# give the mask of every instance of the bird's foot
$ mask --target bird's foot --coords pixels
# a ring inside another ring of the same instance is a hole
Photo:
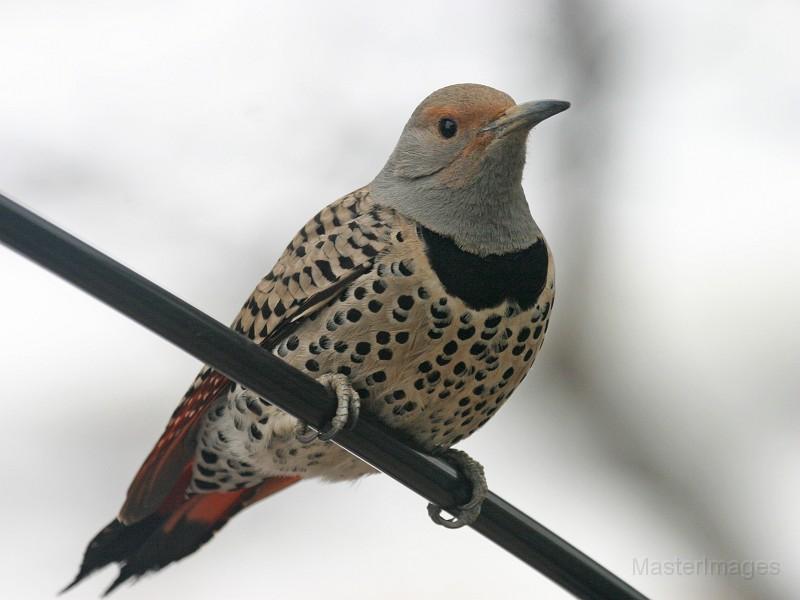
[[[440,455],[472,484],[472,496],[468,502],[458,507],[443,509],[453,515],[454,519],[447,519],[442,516],[441,512],[443,508],[431,502],[428,506],[428,512],[431,519],[437,524],[451,529],[455,529],[474,523],[481,511],[482,504],[488,493],[488,487],[482,465],[472,458],[466,452],[456,449],[449,449]]]
[[[360,410],[360,398],[351,385],[349,380],[345,375],[328,373],[317,378],[318,382],[334,391],[337,399],[337,410],[326,430],[318,432],[312,429],[305,422],[300,422],[296,434],[296,439],[302,443],[307,444],[317,440],[324,441],[329,441],[346,426],[353,428],[358,419]]]

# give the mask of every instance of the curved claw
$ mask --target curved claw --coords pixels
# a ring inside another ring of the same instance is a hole
[[[346,426],[350,428],[354,427],[360,414],[360,398],[353,388],[346,376],[342,374],[332,374],[328,373],[318,378],[318,382],[330,388],[335,392],[337,399],[337,407],[336,412],[329,425],[324,431],[317,432],[309,428],[307,424],[303,424],[295,436],[297,440],[304,444],[308,444],[316,440],[329,441]]]
[[[450,529],[455,529],[473,524],[477,519],[480,514],[480,505],[467,510],[461,508],[455,509],[458,514],[451,519],[448,519],[441,515],[443,508],[433,503],[429,503],[427,509],[430,517],[434,523]]]
[[[348,420],[346,426],[348,430],[353,430],[357,424],[360,414],[360,396],[353,389],[353,396],[350,401],[349,407],[349,411]]]
[[[295,436],[296,439],[303,444],[308,444],[316,440],[319,436],[318,432],[317,432],[312,429],[305,423],[301,423]]]
[[[442,456],[463,475],[472,485],[472,495],[470,500],[464,504],[452,509],[443,509],[453,514],[454,519],[448,519],[442,516],[441,512],[443,508],[433,503],[429,503],[427,509],[430,517],[434,523],[450,529],[454,529],[473,524],[480,515],[482,504],[488,493],[488,486],[486,481],[483,467],[466,453],[460,450],[449,449]]]

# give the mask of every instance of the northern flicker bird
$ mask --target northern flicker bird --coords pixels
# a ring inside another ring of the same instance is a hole
[[[318,433],[210,367],[203,368],[172,415],[165,430],[134,479],[118,516],[91,541],[73,585],[96,569],[115,561],[122,567],[109,592],[125,580],[162,567],[195,551],[238,511],[305,478],[351,480],[375,471],[330,440],[362,410],[371,412],[421,450],[450,460],[473,483],[473,498],[466,506],[447,509],[455,519],[445,520],[437,507],[429,507],[433,521],[453,528],[475,520],[487,488],[481,467],[464,453],[450,448],[488,422],[526,375],[543,342],[554,299],[554,270],[550,251],[529,209],[521,184],[528,133],[537,123],[570,107],[566,102],[549,100],[516,104],[509,95],[479,84],[448,86],[431,94],[415,109],[385,167],[371,183],[322,208],[292,239],[270,273],[258,283],[231,327],[335,391],[339,409],[327,429]]]

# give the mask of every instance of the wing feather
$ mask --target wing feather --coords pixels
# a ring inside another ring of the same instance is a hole
[[[289,244],[271,272],[264,277],[244,304],[232,327],[256,343],[271,349],[307,318],[372,268],[375,256],[391,243],[388,233],[388,226],[374,209],[367,191],[362,189],[345,196],[322,210],[305,225]],[[139,521],[156,511],[169,495],[188,463],[192,461],[196,447],[196,433],[206,411],[230,386],[231,380],[207,365],[201,371],[174,412],[164,432],[134,478],[119,516],[120,521],[127,524]]]

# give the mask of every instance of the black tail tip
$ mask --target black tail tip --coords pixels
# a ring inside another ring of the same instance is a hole
[[[57,592],[59,596],[69,591],[73,588],[89,574],[81,570],[69,584],[62,589]]]
[[[123,583],[135,575],[124,567],[121,567],[117,577],[107,589],[102,592],[101,597],[105,598],[118,588]],[[84,579],[94,571],[94,569],[81,569],[74,579],[65,587],[56,593],[59,596],[69,591],[80,583]]]
[[[108,596],[123,583],[131,577],[131,574],[126,574],[124,567],[120,572],[118,576],[112,583],[100,596],[104,598]]]
[[[78,573],[72,582],[60,591],[59,595],[69,591],[95,571],[114,562],[123,563],[141,546],[160,524],[163,519],[156,516],[152,516],[132,525],[123,525],[119,520],[115,519],[99,532],[92,540],[88,546]],[[106,591],[105,596],[136,573],[129,573],[123,566],[118,577]]]

